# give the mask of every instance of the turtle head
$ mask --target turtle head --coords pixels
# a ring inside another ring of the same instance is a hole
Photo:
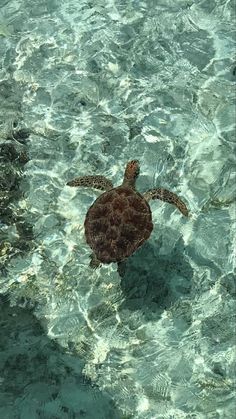
[[[139,174],[140,168],[139,161],[137,160],[133,160],[127,163],[125,171],[123,184],[134,188],[135,186],[135,181]]]

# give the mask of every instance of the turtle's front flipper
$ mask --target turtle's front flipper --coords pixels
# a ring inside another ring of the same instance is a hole
[[[109,190],[113,188],[113,185],[111,181],[102,176],[96,175],[98,176],[84,176],[76,178],[68,182],[67,183],[68,186],[72,186],[75,187],[80,186],[85,187],[89,187],[105,191]]]
[[[159,199],[174,205],[180,210],[183,215],[188,216],[189,211],[187,207],[183,201],[175,194],[165,189],[161,188],[156,188],[158,189],[153,189],[149,190],[143,194],[143,197],[148,201],[151,199]]]

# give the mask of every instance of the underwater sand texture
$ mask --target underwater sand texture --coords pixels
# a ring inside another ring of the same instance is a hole
[[[0,6],[0,144],[21,142],[19,138],[8,140],[15,122],[31,131],[26,143],[28,160],[22,168],[19,198],[10,202],[12,213],[24,215],[24,223],[32,228],[29,249],[7,253],[10,245],[14,249],[17,233],[15,215],[10,222],[2,220],[0,234],[4,234],[4,244],[0,254],[5,263],[0,278],[1,294],[7,294],[11,305],[31,309],[50,339],[54,339],[61,348],[81,360],[85,379],[108,395],[122,412],[120,418],[151,419],[232,418],[235,412],[234,373],[235,351],[235,212],[235,167],[234,152],[235,130],[235,21],[233,1],[100,1],[93,3],[86,1],[15,0],[2,2]],[[86,189],[69,188],[66,183],[75,176],[99,174],[105,176],[117,185],[121,183],[126,161],[137,158],[142,166],[137,188],[141,193],[147,189],[162,186],[180,195],[190,208],[191,216],[187,221],[173,206],[157,201],[151,202],[154,228],[149,240],[129,260],[124,278],[118,276],[116,264],[105,265],[94,271],[89,266],[91,252],[85,240],[83,224],[87,210],[100,193]],[[77,395],[69,384],[63,395],[68,401],[71,417],[78,417]],[[45,400],[38,401],[45,418],[62,414],[56,403],[47,399],[47,408],[43,409]],[[4,404],[2,416],[11,418],[12,407]],[[14,402],[22,418],[26,407],[19,400]],[[34,378],[40,389],[42,377],[36,369]],[[72,370],[76,373],[77,364],[72,362]]]

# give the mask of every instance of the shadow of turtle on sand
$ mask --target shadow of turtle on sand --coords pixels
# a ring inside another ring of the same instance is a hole
[[[130,310],[136,310],[142,308],[145,312],[147,307],[149,310],[161,313],[175,303],[178,299],[190,297],[191,289],[191,280],[193,276],[193,271],[185,255],[185,246],[182,238],[179,238],[172,250],[166,254],[158,254],[159,250],[150,241],[146,243],[130,258],[126,262],[125,270],[121,280],[121,287],[125,297],[123,307]]]

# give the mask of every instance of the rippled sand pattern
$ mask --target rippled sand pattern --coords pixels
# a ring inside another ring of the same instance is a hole
[[[0,0],[0,128],[1,176],[0,206],[2,213],[0,228],[0,291],[12,306],[30,308],[44,328],[45,338],[55,339],[62,350],[71,355],[67,368],[60,368],[60,356],[56,367],[57,375],[54,382],[36,370],[32,376],[32,362],[18,362],[11,343],[3,344],[1,360],[3,370],[18,365],[30,370],[34,386],[21,375],[15,389],[10,387],[5,376],[0,377],[0,399],[0,418],[28,417],[28,409],[33,409],[36,418],[64,418],[129,419],[198,418],[231,419],[235,413],[234,375],[235,345],[235,262],[233,250],[235,243],[235,88],[236,73],[235,50],[235,13],[233,1],[189,1],[185,0],[151,1],[117,0],[92,2],[81,0]],[[183,197],[191,212],[188,220],[171,205],[158,201],[151,201],[154,229],[149,239],[128,261],[124,277],[119,277],[116,264],[105,265],[95,270],[89,267],[91,251],[86,243],[83,226],[87,210],[101,192],[84,188],[71,188],[65,183],[77,176],[98,174],[107,177],[116,185],[121,184],[126,161],[140,159],[141,171],[137,184],[139,192],[161,186]],[[119,413],[111,412],[105,403],[88,398],[92,387],[87,386],[79,393],[76,377],[78,359],[85,381],[110,397]],[[16,343],[25,347],[27,334],[20,329]],[[6,337],[8,320],[4,318],[1,323]],[[70,367],[74,378],[66,376]],[[47,351],[47,361],[53,355]],[[31,359],[35,359],[30,346]]]

